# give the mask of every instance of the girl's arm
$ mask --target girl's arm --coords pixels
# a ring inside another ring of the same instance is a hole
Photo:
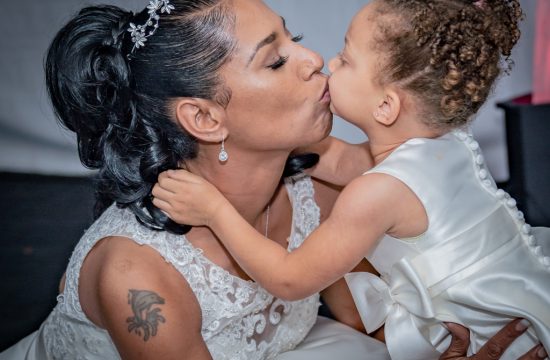
[[[293,300],[304,298],[325,288],[353,269],[376,243],[379,238],[393,226],[396,211],[391,211],[400,201],[385,175],[373,174],[360,177],[351,182],[338,198],[330,215],[304,242],[299,248],[290,253],[280,245],[264,237],[245,221],[229,202],[210,184],[203,179],[186,171],[169,171],[165,177],[159,177],[159,184],[153,189],[154,204],[169,215],[175,221],[192,225],[207,225],[215,232],[244,270],[270,292],[276,296],[284,299]]]
[[[343,186],[347,185],[350,181],[366,172],[373,166],[373,161],[368,142],[357,144],[350,144],[331,136],[318,143],[307,147],[297,149],[296,152],[301,153],[316,153],[320,155],[319,163],[312,169],[307,171],[312,177],[337,185]]]
[[[329,309],[331,314],[336,320],[362,332],[366,331],[348,286],[343,277],[327,288],[321,291],[321,296],[325,304]],[[315,200],[320,209],[320,222],[323,222],[328,217],[341,190],[324,182],[312,179],[315,196]],[[367,260],[363,259],[361,263],[351,271],[365,271],[377,273]]]

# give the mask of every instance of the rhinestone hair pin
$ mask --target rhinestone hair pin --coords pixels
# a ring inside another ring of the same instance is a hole
[[[165,13],[169,14],[175,9],[173,5],[170,4],[170,0],[152,0],[147,7],[149,16],[148,20],[142,25],[137,25],[131,22],[128,30],[131,34],[131,39],[133,43],[133,47],[128,55],[129,59],[131,54],[133,54],[135,50],[145,46],[148,37],[152,36],[156,31],[159,26],[159,21],[160,17],[159,10],[161,14]]]

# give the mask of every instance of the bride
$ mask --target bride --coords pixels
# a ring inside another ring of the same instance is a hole
[[[151,190],[162,170],[184,167],[214,183],[253,226],[292,251],[327,215],[337,194],[333,188],[296,173],[313,164],[310,157],[288,158],[292,150],[318,142],[330,133],[332,121],[327,93],[327,78],[321,72],[323,62],[319,55],[297,44],[299,40],[285,29],[284,20],[258,0],[153,0],[139,15],[111,6],[86,7],[59,32],[49,48],[46,67],[48,88],[55,109],[63,125],[76,133],[81,161],[89,168],[98,169],[98,218],[76,246],[68,264],[55,308],[39,329],[0,355],[0,359],[272,359],[388,359],[384,344],[338,322],[318,317],[319,294],[294,302],[279,300],[250,280],[208,228],[189,228],[173,223],[151,204]],[[345,284],[340,280],[321,294],[337,319],[356,328],[361,323]]]

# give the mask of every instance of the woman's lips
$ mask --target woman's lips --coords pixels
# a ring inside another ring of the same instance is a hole
[[[330,94],[328,83],[327,84],[321,97],[320,100],[321,103],[330,103],[331,99]]]

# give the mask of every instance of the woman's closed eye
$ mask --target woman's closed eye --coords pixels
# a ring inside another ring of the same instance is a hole
[[[287,56],[280,56],[274,63],[268,66],[270,68],[273,70],[276,70],[282,67],[287,62],[289,57]]]
[[[294,42],[298,43],[299,42],[304,38],[303,34],[300,34],[295,36],[290,39]]]
[[[279,56],[279,57],[275,62],[270,65],[267,66],[273,70],[276,70],[280,68],[284,65],[285,65],[288,60],[289,56]],[[292,41],[296,43],[300,42],[303,38],[303,34],[301,34],[291,38]]]

